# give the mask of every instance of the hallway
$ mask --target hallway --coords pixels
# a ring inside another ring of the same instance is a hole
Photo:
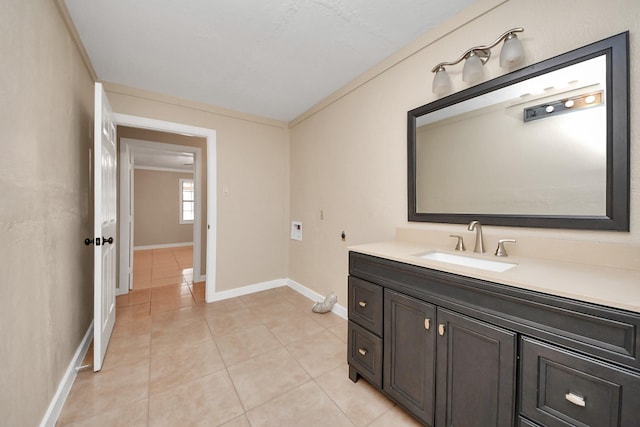
[[[117,299],[117,320],[102,370],[98,373],[87,371],[79,373],[56,426],[178,426],[191,425],[214,426],[418,426],[405,413],[363,380],[355,384],[349,381],[346,360],[347,321],[331,313],[322,315],[310,312],[313,302],[290,288],[283,287],[208,304],[204,304],[204,283],[193,283],[186,249],[174,248],[170,250],[154,250],[136,254],[134,291]]]
[[[190,245],[172,248],[136,250],[134,256],[133,289],[129,294],[116,297],[116,302],[118,310],[117,316],[126,315],[128,311],[155,313],[159,313],[203,304],[205,300],[205,282],[193,282],[193,249]]]

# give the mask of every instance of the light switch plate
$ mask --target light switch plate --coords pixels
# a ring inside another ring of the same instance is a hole
[[[302,222],[296,221],[292,221],[291,226],[291,239],[294,240],[302,240]]]

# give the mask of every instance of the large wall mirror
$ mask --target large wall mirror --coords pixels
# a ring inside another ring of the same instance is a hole
[[[408,196],[410,221],[465,223],[473,219],[492,225],[629,231],[629,93],[628,31],[483,83],[417,108],[408,112]]]

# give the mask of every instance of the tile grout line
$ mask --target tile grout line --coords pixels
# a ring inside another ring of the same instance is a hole
[[[224,358],[212,330],[207,317],[205,313],[204,319],[217,351],[223,364],[224,368],[231,383],[237,398],[243,410],[242,416],[250,423],[247,414],[247,409],[241,399],[235,383],[229,371],[229,367],[226,360]],[[219,425],[223,424],[232,420],[240,417],[239,415],[231,420],[228,420]],[[244,302],[240,301],[243,305],[244,305]]]

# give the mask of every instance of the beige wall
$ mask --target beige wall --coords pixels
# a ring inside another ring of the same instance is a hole
[[[631,231],[627,233],[485,227],[485,236],[491,246],[499,238],[529,236],[566,239],[575,243],[601,241],[640,246],[640,151],[638,132],[640,121],[634,111],[640,111],[640,49],[638,43],[640,28],[640,4],[635,0],[620,0],[604,3],[599,0],[488,1],[483,0],[417,41],[384,63],[364,75],[291,124],[291,218],[304,221],[304,241],[290,243],[289,277],[323,294],[335,289],[342,304],[346,302],[347,245],[393,238],[396,227],[407,225],[406,111],[436,99],[431,93],[432,75],[429,70],[439,62],[452,60],[471,46],[487,43],[507,29],[522,25],[526,29],[521,37],[527,56],[528,65],[630,29],[631,55],[631,145]],[[416,229],[433,229],[466,233],[463,225],[415,224]],[[486,79],[493,78],[507,72],[498,66],[497,49],[495,55],[486,66]],[[449,69],[455,91],[465,87],[461,80],[462,65]],[[347,243],[341,242],[339,236],[343,229],[347,234]],[[320,209],[324,209],[324,220],[320,219]]]
[[[216,254],[216,290],[221,291],[287,277],[287,240],[286,223],[288,216],[288,139],[286,124],[254,117],[121,86],[106,83],[105,88],[114,112],[184,124],[216,130],[217,146],[216,182],[217,186],[217,223],[213,225],[217,231]]]
[[[180,179],[193,179],[193,174],[151,170],[135,169],[134,174],[134,246],[162,245],[189,242],[193,242],[193,224],[181,224],[179,216],[180,201],[179,196],[179,185]]]
[[[530,64],[625,30],[631,30],[631,112],[640,111],[638,32],[640,28],[640,8],[635,0],[614,0],[605,5],[599,0],[482,1],[417,41],[293,123],[289,130],[285,124],[123,87],[106,84],[109,99],[115,112],[209,128],[217,130],[217,199],[216,288],[220,291],[288,276],[322,294],[337,290],[340,303],[346,303],[347,245],[393,238],[397,226],[406,225],[406,111],[433,100],[431,67],[442,60],[450,60],[472,45],[486,42],[510,27],[523,26],[526,30],[522,37]],[[81,241],[91,233],[89,159],[93,91],[92,80],[52,0],[4,1],[1,8],[0,69],[0,115],[3,132],[3,154],[0,158],[0,190],[6,203],[0,204],[0,321],[3,344],[0,348],[0,412],[6,425],[38,425],[92,317],[92,256]],[[632,115],[631,232],[625,233],[487,227],[484,232],[491,243],[499,237],[563,238],[567,241],[640,245],[640,159],[637,115]],[[304,221],[304,241],[288,241],[288,220]],[[415,228],[460,231],[460,225],[420,224]],[[486,65],[487,79],[503,74],[495,58]],[[451,71],[455,89],[462,89],[459,66]],[[339,238],[344,229],[346,242]]]
[[[0,163],[0,338],[0,404],[1,424],[8,426],[34,426],[39,425],[64,373],[92,320],[92,248],[84,245],[83,240],[91,235],[91,201],[89,172],[93,109],[93,82],[54,2],[50,0],[27,0],[23,1],[4,1],[0,7],[0,100],[0,126],[2,133]]]

